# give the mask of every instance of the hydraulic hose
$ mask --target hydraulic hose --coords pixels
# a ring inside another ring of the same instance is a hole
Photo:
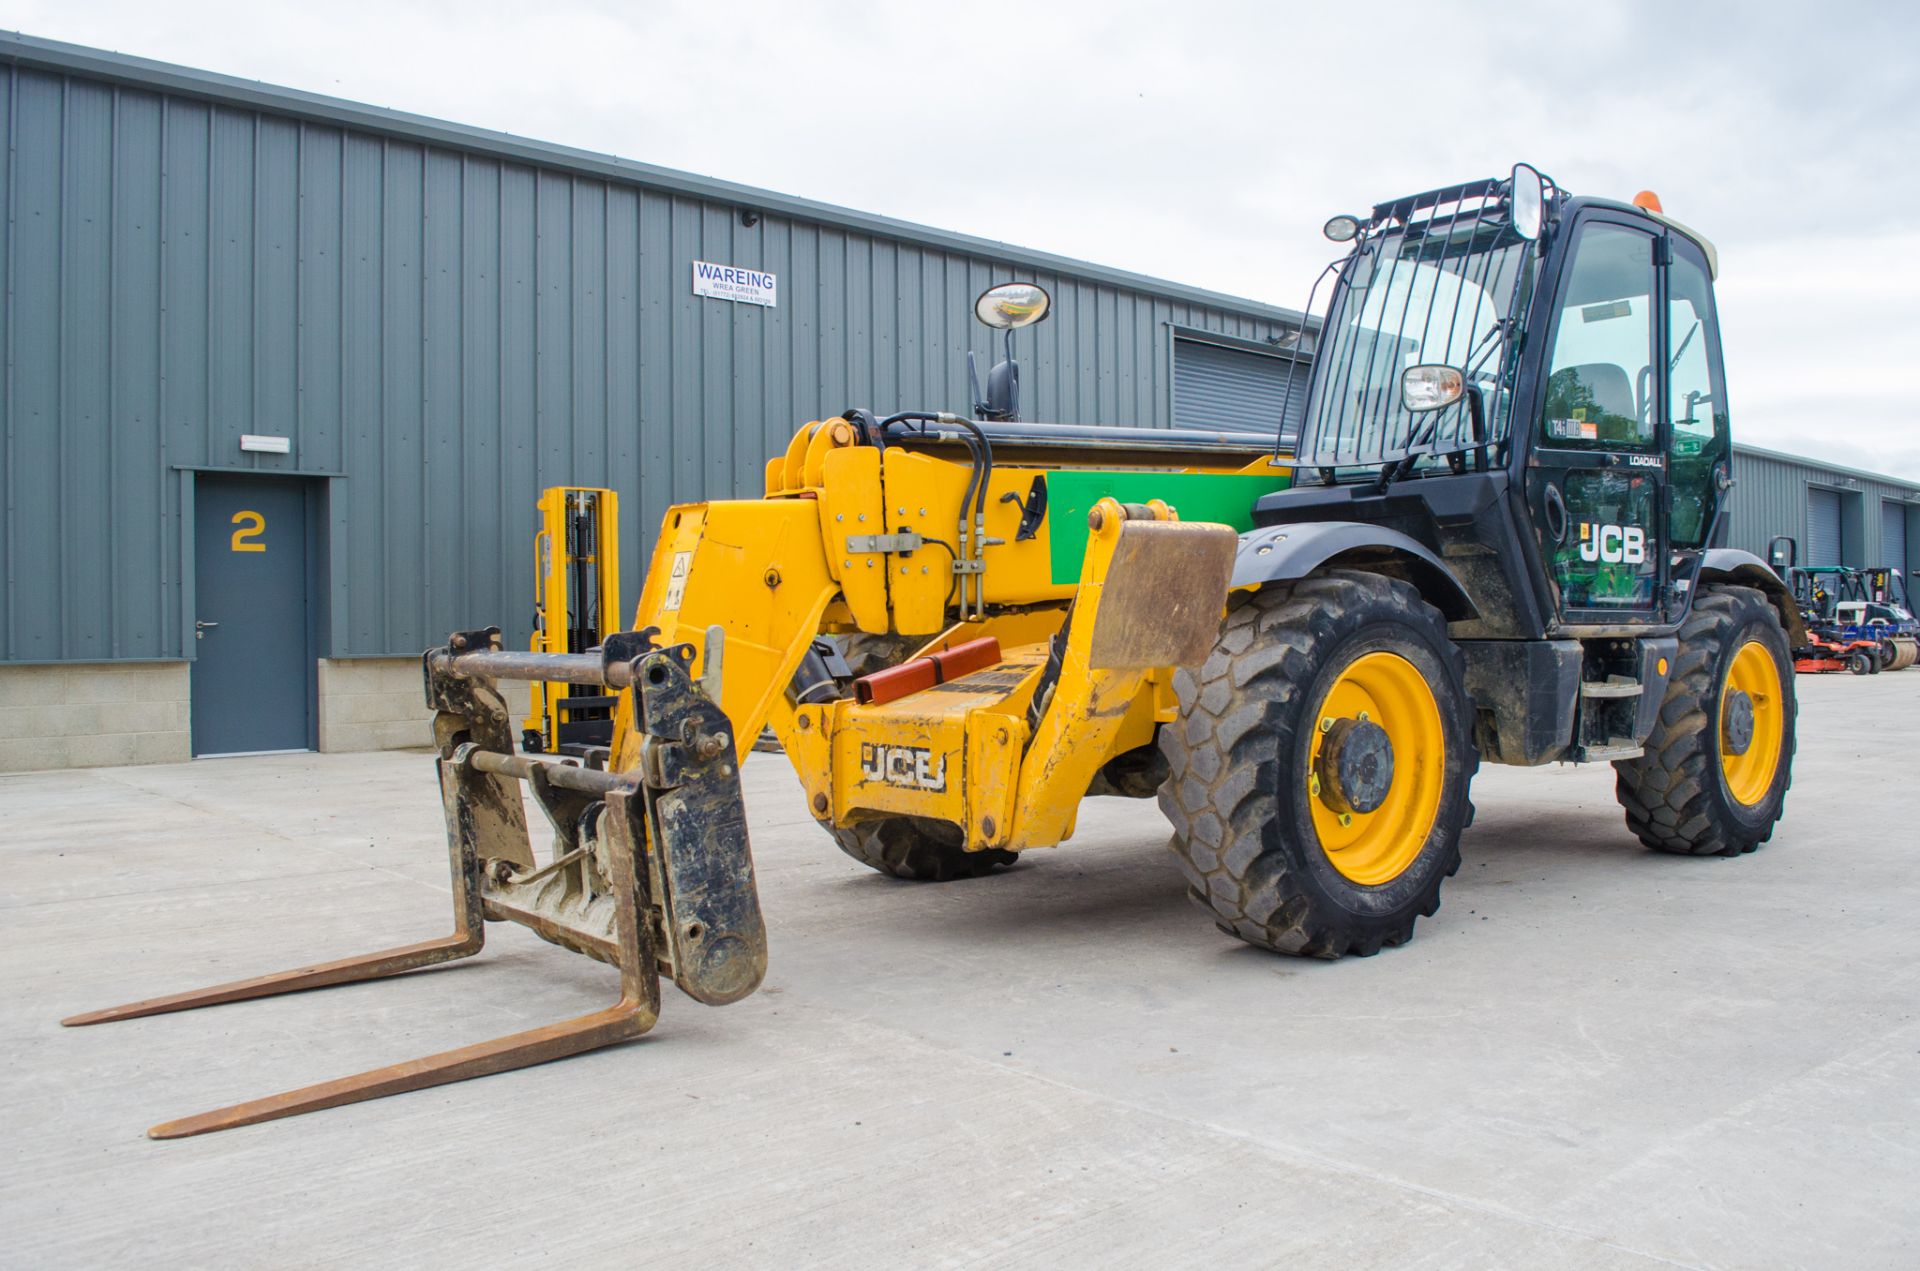
[[[984,431],[972,420],[946,412],[935,413],[909,411],[896,413],[879,422],[879,429],[882,434],[893,425],[910,421],[960,427],[966,430],[964,439],[970,453],[973,471],[962,501],[962,556],[969,561],[977,560],[983,548],[985,506],[988,487],[993,466],[991,444]],[[984,607],[984,583],[977,583],[975,589],[977,606]],[[964,607],[966,590],[963,584],[961,591]]]

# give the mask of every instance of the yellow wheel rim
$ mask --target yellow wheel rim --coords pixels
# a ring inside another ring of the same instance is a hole
[[[1764,798],[1772,785],[1782,751],[1784,732],[1784,694],[1776,662],[1767,647],[1757,640],[1744,643],[1734,655],[1722,691],[1715,721],[1722,774],[1730,795],[1743,806],[1754,806]],[[1752,706],[1752,737],[1744,754],[1734,754],[1727,749],[1725,720],[1730,697],[1736,690],[1746,694]]]
[[[1387,883],[1402,874],[1417,858],[1435,823],[1444,786],[1446,762],[1445,740],[1438,703],[1426,679],[1412,663],[1395,653],[1374,651],[1355,660],[1337,677],[1309,722],[1315,734],[1303,778],[1319,842],[1333,866],[1350,881],[1369,886]],[[1321,755],[1329,730],[1341,719],[1370,721],[1383,729],[1392,748],[1393,772],[1385,797],[1371,812],[1340,811],[1338,796],[1320,779]]]

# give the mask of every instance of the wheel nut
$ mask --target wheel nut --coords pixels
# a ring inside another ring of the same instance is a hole
[[[1339,824],[1344,828],[1350,826],[1353,820],[1352,814],[1346,813],[1340,813],[1338,816]]]
[[[1319,720],[1318,729],[1321,733],[1326,733],[1330,731],[1334,722],[1331,717],[1323,717]]]

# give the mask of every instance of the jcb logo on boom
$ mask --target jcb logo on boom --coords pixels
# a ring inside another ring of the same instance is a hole
[[[864,779],[871,782],[880,782],[905,788],[941,792],[945,790],[945,756],[936,756],[926,747],[891,746],[861,743],[861,768]]]
[[[1646,560],[1645,530],[1641,527],[1606,524],[1581,523],[1579,553],[1581,560],[1589,562],[1640,564]]]

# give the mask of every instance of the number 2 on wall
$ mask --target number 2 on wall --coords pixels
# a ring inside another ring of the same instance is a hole
[[[230,545],[233,552],[264,552],[266,548],[264,543],[255,540],[264,533],[265,519],[260,513],[250,510],[241,510],[232,515],[231,523],[240,527],[233,532]]]

